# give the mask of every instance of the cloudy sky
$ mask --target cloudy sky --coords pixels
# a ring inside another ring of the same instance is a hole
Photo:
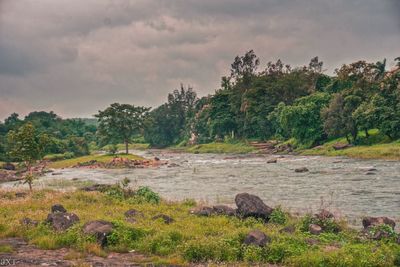
[[[220,85],[220,76],[228,74],[230,64],[235,56],[243,54],[253,48],[263,64],[280,58],[286,63],[297,65],[308,63],[311,57],[318,55],[329,73],[342,64],[361,59],[375,61],[385,58],[391,61],[400,54],[400,0],[84,0],[0,0],[0,120],[14,111],[23,115],[32,110],[51,110],[64,117],[88,117],[113,102],[119,102],[150,106],[155,106],[165,102],[166,94],[183,83],[192,85],[200,96],[212,93]]]

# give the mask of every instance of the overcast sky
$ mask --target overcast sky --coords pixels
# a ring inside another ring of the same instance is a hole
[[[165,101],[167,93],[179,87],[180,83],[192,85],[200,96],[213,93],[220,83],[220,77],[227,74],[234,57],[253,49],[260,58],[262,66],[279,58],[293,66],[305,64],[314,56],[319,56],[329,73],[342,64],[362,59],[374,62],[386,58],[391,62],[400,54],[400,0],[394,0],[131,0],[0,0],[0,120],[15,112],[23,115],[32,110],[52,110],[63,117],[89,117],[113,102],[131,103],[136,105],[157,106]]]

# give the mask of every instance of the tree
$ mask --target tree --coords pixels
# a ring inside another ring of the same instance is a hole
[[[123,142],[125,145],[125,151],[127,155],[129,151],[128,146],[132,137],[136,134],[140,133],[143,128],[143,122],[147,111],[149,111],[149,108],[139,106],[137,107],[133,105],[125,104],[114,103],[104,110],[95,115],[99,122],[98,131],[99,136],[102,138],[102,142],[109,142],[113,143],[118,142]]]
[[[22,161],[24,161],[28,171],[28,173],[25,178],[25,182],[29,184],[30,190],[32,190],[32,184],[34,176],[31,170],[31,167],[34,162],[42,158],[44,154],[45,148],[49,140],[47,134],[38,134],[34,126],[30,123],[27,123],[22,126],[16,131],[10,131],[7,135],[7,140],[9,149],[9,153],[12,158]]]
[[[323,128],[323,123],[321,117],[321,110],[328,105],[330,99],[330,95],[326,93],[317,93],[297,99],[293,105],[285,106],[280,105],[277,110],[278,114],[275,116],[278,122],[279,128],[281,128],[283,133],[285,133],[289,136],[293,137],[300,143],[307,146],[312,146],[325,139],[325,134]]]

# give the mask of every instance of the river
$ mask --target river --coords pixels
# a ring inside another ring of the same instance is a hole
[[[178,200],[189,198],[212,204],[217,203],[234,204],[234,198],[237,193],[244,192],[252,193],[261,197],[266,204],[273,207],[279,205],[293,212],[303,213],[316,211],[321,207],[328,208],[338,215],[347,218],[351,224],[356,224],[362,216],[385,216],[400,219],[400,161],[366,160],[332,157],[308,156],[285,156],[281,158],[277,156],[265,156],[175,153],[155,150],[133,152],[140,153],[144,156],[150,158],[156,156],[179,166],[173,167],[163,166],[158,168],[136,169],[88,169],[78,168],[62,169],[60,175],[48,174],[35,182],[35,187],[51,187],[65,190],[87,182],[102,183],[115,183],[126,177],[131,180],[133,186],[147,185],[167,199]],[[294,168],[307,167],[310,171],[303,173],[295,173]],[[267,164],[267,160],[274,157],[278,157],[278,163]],[[0,186],[5,187],[13,184],[8,183]]]

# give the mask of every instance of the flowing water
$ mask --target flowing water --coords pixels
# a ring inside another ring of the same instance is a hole
[[[267,205],[273,206],[280,205],[294,212],[314,212],[321,207],[328,208],[343,216],[355,223],[362,215],[379,216],[387,216],[400,219],[400,161],[365,160],[331,157],[307,156],[286,156],[278,159],[276,164],[266,164],[267,160],[276,156],[263,156],[172,153],[154,150],[141,153],[146,157],[157,157],[179,166],[173,167],[163,166],[158,168],[136,169],[93,169],[73,168],[61,170],[61,174],[56,176],[49,174],[36,182],[36,187],[55,187],[66,189],[89,181],[96,183],[115,183],[127,177],[131,180],[134,186],[145,185],[150,187],[167,199],[178,200],[189,198],[210,203],[233,204],[235,195],[241,192],[253,193],[261,197]],[[309,172],[297,173],[293,170],[300,167],[307,167]],[[1,186],[10,186],[11,182]]]

